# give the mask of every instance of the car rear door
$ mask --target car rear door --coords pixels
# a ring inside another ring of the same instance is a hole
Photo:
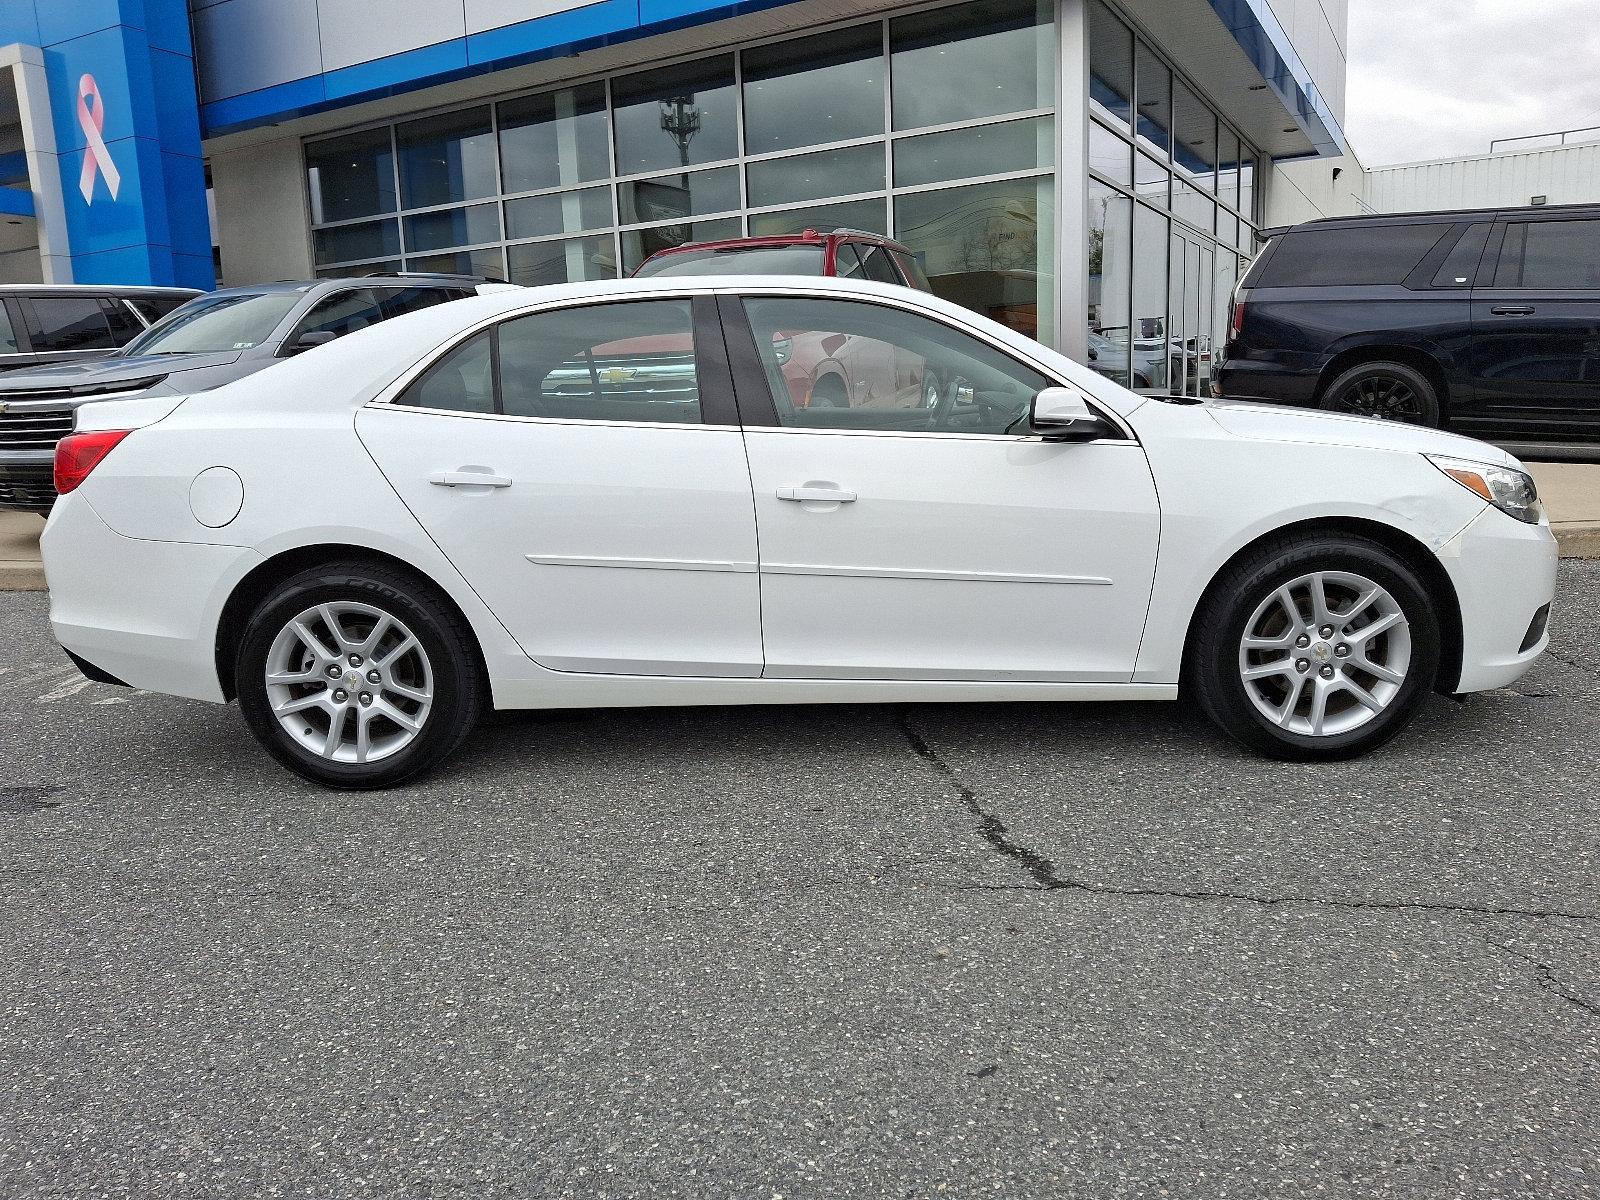
[[[1131,679],[1150,595],[1160,518],[1154,485],[1142,447],[1122,433],[1086,443],[1048,443],[1025,429],[1030,400],[1055,379],[993,343],[901,304],[778,292],[721,299],[744,423],[759,536],[766,677],[1111,682]],[[883,343],[896,355],[914,357],[947,383],[934,406],[902,408],[799,406],[788,374],[800,367],[786,345],[838,337]]]
[[[1576,218],[1558,214],[1500,220],[1490,242],[1492,270],[1485,270],[1472,294],[1472,338],[1467,357],[1475,394],[1475,422],[1486,432],[1555,437],[1595,432],[1600,426],[1600,218]]]
[[[357,416],[357,432],[404,503],[532,659],[559,671],[676,676],[757,677],[762,665],[759,585],[751,482],[713,299],[673,297],[575,304],[508,319],[460,341],[391,401],[366,407]]]

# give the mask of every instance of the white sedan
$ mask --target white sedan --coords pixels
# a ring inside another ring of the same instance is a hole
[[[478,296],[387,322],[210,393],[86,406],[56,459],[60,493],[43,539],[54,634],[90,678],[219,703],[236,698],[254,735],[285,766],[333,787],[389,786],[435,765],[462,741],[483,709],[763,703],[1189,699],[1241,743],[1280,758],[1331,759],[1366,752],[1396,735],[1429,692],[1462,693],[1508,685],[1543,651],[1558,554],[1529,477],[1507,453],[1459,436],[1333,414],[1139,396],[1023,336],[928,295],[851,280],[744,277],[605,282]]]

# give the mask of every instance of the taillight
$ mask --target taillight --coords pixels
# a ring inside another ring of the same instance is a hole
[[[1245,316],[1246,301],[1244,292],[1240,291],[1233,301],[1230,326],[1231,337],[1236,339],[1241,335]]]
[[[76,489],[114,448],[133,431],[130,430],[105,430],[70,434],[58,442],[54,463],[54,484],[57,494],[66,494]]]

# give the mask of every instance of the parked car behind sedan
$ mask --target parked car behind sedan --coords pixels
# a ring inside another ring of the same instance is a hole
[[[112,355],[85,362],[70,362],[0,375],[0,507],[47,513],[55,497],[51,476],[55,445],[72,429],[75,410],[87,401],[195,393],[238,379],[341,335],[405,313],[474,294],[479,280],[462,277],[393,276],[276,283],[197,294]]]
[[[334,787],[392,785],[436,765],[463,740],[481,709],[761,703],[1173,699],[1182,694],[1243,744],[1275,756],[1328,760],[1368,751],[1398,734],[1428,694],[1500,688],[1524,673],[1545,646],[1557,551],[1531,480],[1509,454],[1456,435],[1268,406],[1166,402],[1132,393],[1020,334],[925,293],[858,280],[761,276],[601,281],[483,297],[408,315],[261,374],[199,395],[89,405],[56,456],[61,492],[42,539],[55,636],[91,678],[210,701],[238,700],[254,736],[286,767]],[[852,338],[969,384],[934,405],[823,407],[793,404],[783,348],[796,339]],[[673,371],[668,395],[645,383],[665,352],[686,353],[693,372]]]
[[[1239,285],[1215,390],[1230,398],[1270,400],[1466,432],[1507,441],[1600,443],[1600,204],[1400,214],[1319,220],[1274,231]]]

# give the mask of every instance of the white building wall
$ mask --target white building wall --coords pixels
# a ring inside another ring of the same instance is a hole
[[[274,280],[308,278],[312,275],[309,219],[300,138],[287,137],[211,154],[209,160],[213,182],[216,229],[222,256],[222,286],[229,286]]]
[[[1348,0],[1266,0],[1272,12],[1289,37],[1294,47],[1339,123],[1343,125],[1345,113],[1348,31]]]
[[[1370,171],[1365,199],[1380,212],[1428,211],[1436,209],[1525,206],[1536,196],[1544,195],[1548,204],[1600,202],[1600,141],[1583,144],[1400,165]]]
[[[1352,154],[1336,158],[1309,159],[1270,164],[1266,188],[1263,224],[1269,227],[1287,225],[1325,217],[1348,216],[1369,210],[1364,199],[1367,175],[1359,160]]]

